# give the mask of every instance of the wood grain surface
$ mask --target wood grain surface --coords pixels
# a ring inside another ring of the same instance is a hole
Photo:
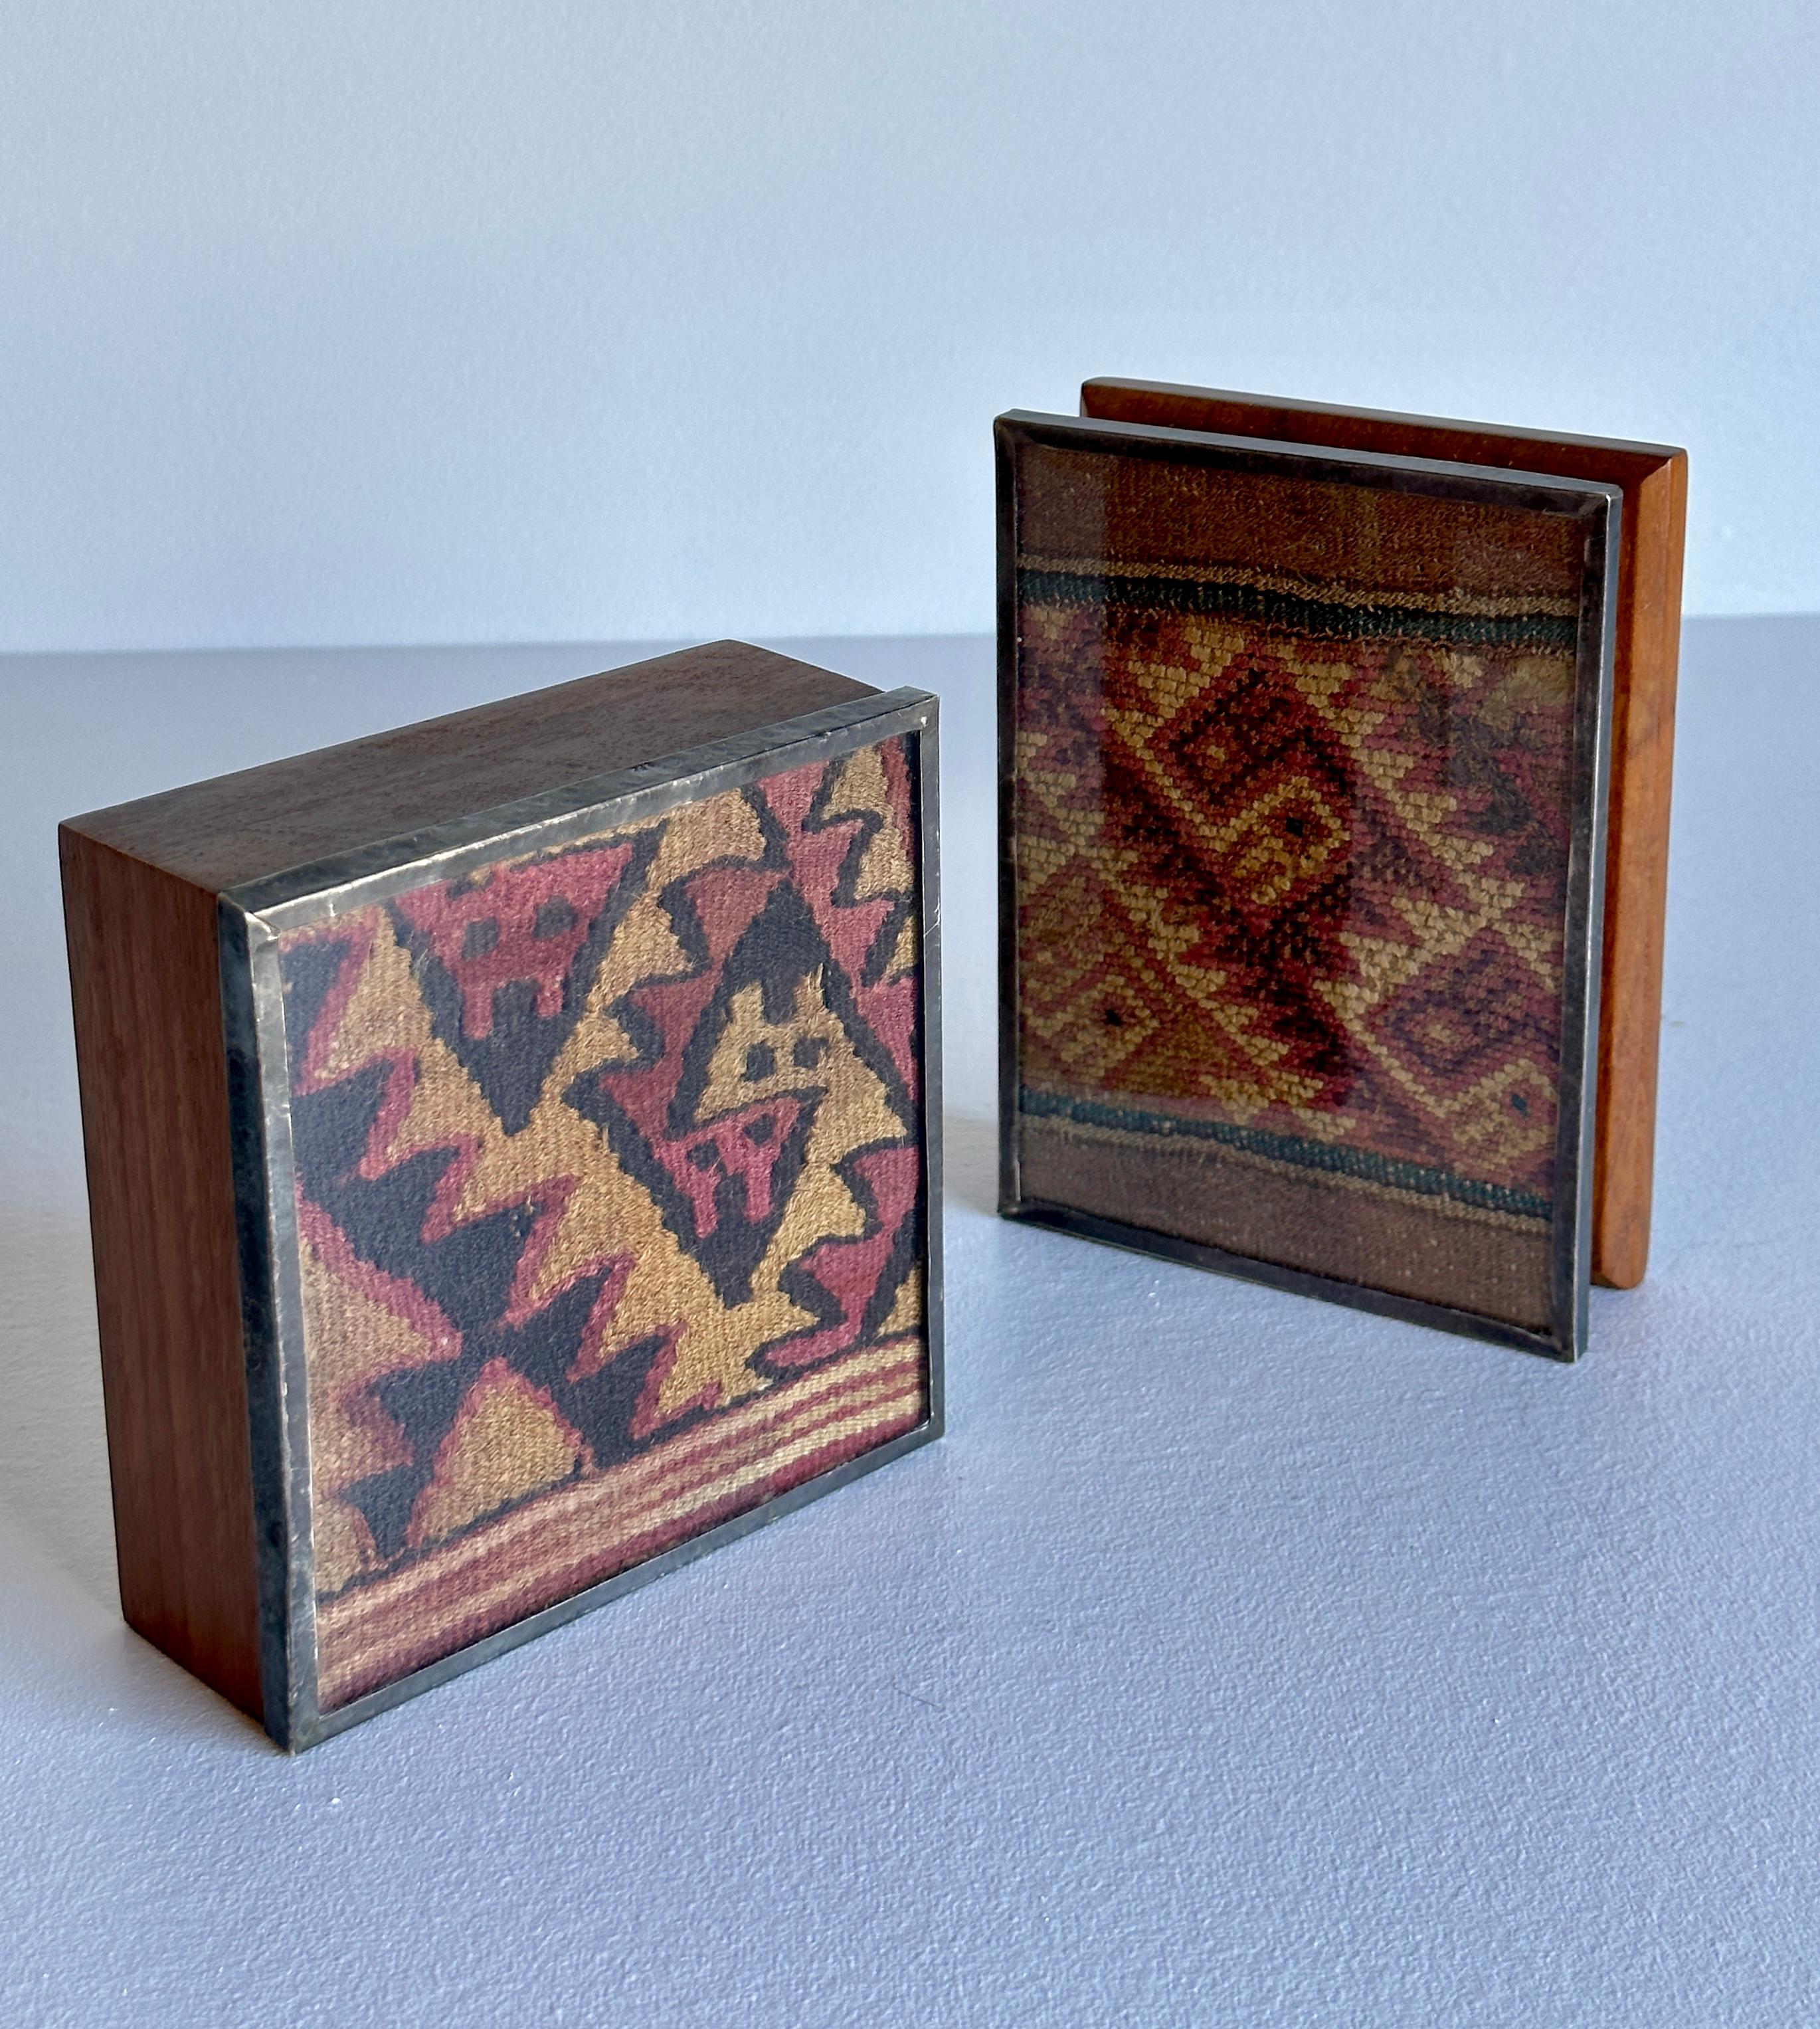
[[[232,774],[70,820],[80,830],[213,892],[490,808],[595,774],[641,765],[713,741],[873,694],[870,687],[748,644],[724,640]]]
[[[1081,388],[1081,414],[1098,419],[1462,462],[1618,485],[1624,492],[1616,612],[1613,728],[1595,1145],[1593,1279],[1610,1287],[1634,1287],[1647,1271],[1652,1192],[1664,922],[1687,477],[1686,453],[1673,447],[1541,433],[1503,426],[1418,417],[1161,383],[1095,377]]]
[[[64,826],[60,838],[122,1612],[130,1626],[255,1718],[262,1712],[246,1392],[239,1289],[214,896]]]

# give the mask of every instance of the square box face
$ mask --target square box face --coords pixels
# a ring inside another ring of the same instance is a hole
[[[1006,863],[1006,1209],[1561,1353],[1577,1350],[1584,1307],[1589,1036],[1595,1033],[1602,716],[1610,696],[1603,598],[1616,519],[1608,488],[1530,482],[1418,462],[1311,454],[1110,424],[1015,418],[1002,424]]]
[[[931,1146],[923,1069],[925,962],[921,732],[878,738],[877,714],[797,766],[743,768],[592,810],[271,907],[246,897],[265,1150],[259,1178],[272,1225],[272,1296],[290,1551],[281,1578],[294,1731],[303,1734],[526,1622],[933,1427],[937,1407],[930,1322]]]

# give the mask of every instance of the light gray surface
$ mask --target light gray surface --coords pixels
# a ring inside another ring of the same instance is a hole
[[[890,632],[992,625],[990,415],[1005,408],[1070,409],[1085,374],[1140,375],[1688,444],[1695,454],[1688,602],[1697,611],[1770,612],[1820,607],[1811,503],[1820,444],[1820,12],[1807,0],[1282,0],[1208,6],[1204,0],[6,0],[0,74],[0,649],[552,639],[765,630]]]
[[[1592,1355],[1574,1370],[1002,1224],[991,1217],[990,647],[983,640],[825,643],[809,652],[866,680],[943,691],[951,1136],[951,1437],[829,1500],[293,1764],[117,1621],[50,822],[72,810],[600,665],[586,649],[23,662],[0,666],[6,770],[0,1209],[0,2022],[34,2025],[461,2024],[1794,2024],[1820,2013],[1820,1471],[1816,888],[1820,621],[1706,622],[1689,627],[1681,724],[1656,1256],[1642,1291],[1594,1293]]]

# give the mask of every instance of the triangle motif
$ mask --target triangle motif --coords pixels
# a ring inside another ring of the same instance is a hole
[[[430,1478],[412,1511],[409,1540],[416,1547],[448,1538],[488,1514],[559,1482],[587,1461],[586,1447],[547,1396],[502,1359],[488,1360],[475,1379],[436,1455]]]
[[[604,1064],[576,1079],[566,1094],[570,1106],[605,1129],[616,1155],[651,1194],[672,1233],[708,1275],[723,1304],[744,1303],[800,1179],[812,1129],[836,1067],[854,1048],[828,994],[838,970],[803,898],[791,887],[778,886],[726,959],[709,998],[681,1044],[633,1064]],[[636,1026],[639,989],[628,996]]]
[[[527,1126],[550,1070],[578,1021],[614,928],[637,892],[657,842],[649,836],[563,852],[449,883],[437,883],[398,898],[391,908],[436,1033],[471,1076],[509,1135]]]

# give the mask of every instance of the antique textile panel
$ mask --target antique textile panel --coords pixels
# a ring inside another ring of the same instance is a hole
[[[1586,536],[1578,520],[1493,503],[1399,498],[1360,485],[1120,457],[1110,448],[1021,447],[1010,718],[1014,977],[1012,1209],[1046,1203],[1323,1277],[1544,1332],[1554,1318],[1564,1022],[1574,1000],[1566,959],[1575,822]]]
[[[280,939],[299,1237],[320,1708],[331,1710],[914,1429],[928,1415],[916,816],[906,742],[898,737],[450,881],[437,880]]]

